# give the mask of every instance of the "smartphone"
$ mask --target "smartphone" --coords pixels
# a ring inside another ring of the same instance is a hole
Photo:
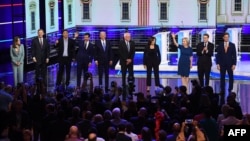
[[[192,124],[193,123],[193,119],[185,119],[185,123],[188,124]]]

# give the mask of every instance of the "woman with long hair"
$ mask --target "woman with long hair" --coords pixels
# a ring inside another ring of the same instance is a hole
[[[13,69],[14,79],[14,85],[17,86],[17,84],[23,82],[23,72],[24,60],[25,52],[23,44],[22,45],[20,39],[18,36],[14,37],[13,42],[13,43],[10,47],[10,51],[11,61]]]

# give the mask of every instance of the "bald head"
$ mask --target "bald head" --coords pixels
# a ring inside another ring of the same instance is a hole
[[[174,123],[172,128],[173,130],[173,132],[179,132],[180,130],[180,124],[176,122],[177,123]]]
[[[70,132],[71,136],[73,134],[77,135],[75,134],[78,134],[78,130],[77,126],[71,126],[70,128]]]

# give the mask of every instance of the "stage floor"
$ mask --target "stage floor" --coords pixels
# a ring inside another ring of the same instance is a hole
[[[234,71],[235,77],[234,90],[237,94],[237,100],[242,107],[243,112],[250,113],[250,105],[249,103],[250,99],[250,95],[248,94],[250,90],[250,61],[241,59],[241,60],[237,61],[237,66],[235,72]],[[163,62],[160,66],[160,83],[164,86],[168,85],[173,88],[176,86],[180,86],[181,84],[180,76],[177,75],[177,64],[172,62]],[[135,57],[136,62],[134,66],[135,86],[136,84],[135,91],[138,92],[140,91],[146,93],[146,71],[143,67],[140,59],[137,54]],[[54,91],[55,87],[56,78],[58,69],[58,64],[48,66],[47,72],[47,77],[48,91]],[[8,84],[13,84],[13,74],[11,64],[7,64],[1,65],[0,70],[0,81],[4,81]],[[212,68],[210,84],[214,89],[217,94],[220,90],[219,87],[220,83],[219,78],[219,72],[216,68],[216,64],[213,64]],[[121,84],[121,80],[120,65],[118,65],[119,61],[114,70],[110,70],[110,81],[117,81],[119,86]],[[76,85],[76,63],[72,63],[71,75],[70,86],[75,87]],[[24,77],[25,82],[30,83],[34,83],[34,71],[28,71],[30,72],[25,72]],[[98,85],[97,67],[93,63],[92,67],[88,70],[94,74],[93,78],[95,85]],[[191,70],[190,77],[192,79],[197,79],[197,67],[195,64]],[[152,83],[151,94],[153,95],[155,94],[154,89],[154,78],[152,75]],[[188,89],[191,90],[191,85]],[[226,83],[227,88],[228,83]]]

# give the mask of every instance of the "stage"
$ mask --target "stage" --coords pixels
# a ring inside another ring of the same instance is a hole
[[[240,58],[237,62],[237,66],[235,72],[234,70],[235,80],[233,92],[234,90],[237,94],[237,101],[239,101],[242,107],[243,112],[247,112],[250,113],[249,103],[248,102],[250,99],[249,93],[250,89],[250,68],[250,62],[248,59],[250,54],[243,54],[238,58]],[[170,61],[163,62],[160,66],[160,83],[164,86],[170,85],[173,89],[176,86],[180,86],[181,84],[180,76],[177,73],[177,62],[176,53],[172,53],[174,54],[169,55]],[[142,61],[142,53],[138,52],[135,56],[134,70],[135,82],[136,87],[135,88],[135,92],[146,92],[146,71],[143,66]],[[58,64],[48,65],[47,73],[47,77],[48,91],[53,92],[55,89],[55,85],[58,68]],[[8,84],[13,84],[13,74],[11,64],[6,64],[1,66],[0,80],[5,82]],[[219,71],[217,70],[215,62],[213,60],[213,65],[211,71],[211,77],[210,84],[214,89],[217,94],[220,90]],[[120,86],[121,84],[121,79],[120,66],[118,62],[114,69],[110,69],[110,81],[117,81]],[[76,63],[72,62],[71,77],[70,84],[71,88],[76,86]],[[31,84],[34,83],[34,71],[28,71],[30,72],[25,72],[24,77],[24,81]],[[93,62],[91,67],[90,67],[89,71],[93,73],[94,84],[98,86],[98,81],[97,68]],[[190,79],[197,79],[197,67],[195,61],[196,57],[194,53],[194,60],[190,75]],[[154,88],[152,86],[151,90],[150,94],[155,95]],[[154,87],[154,76],[152,76],[152,85]],[[191,91],[191,83],[189,89]],[[226,81],[226,88],[228,84]]]

